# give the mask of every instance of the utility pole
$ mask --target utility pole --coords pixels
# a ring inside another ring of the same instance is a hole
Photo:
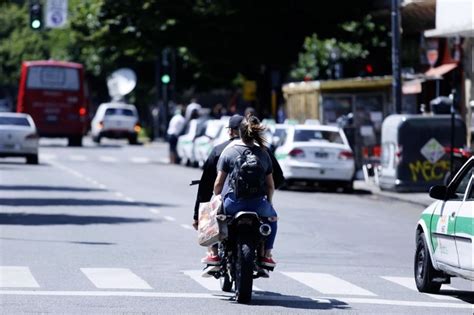
[[[393,99],[395,106],[395,111],[398,115],[402,110],[402,106],[401,71],[400,48],[400,0],[391,0],[391,24],[392,46],[392,91]]]

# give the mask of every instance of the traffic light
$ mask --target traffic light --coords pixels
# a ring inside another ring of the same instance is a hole
[[[170,83],[171,79],[169,74],[163,74],[161,77],[161,82],[166,85]]]
[[[30,27],[34,30],[38,30],[42,28],[43,21],[42,8],[41,3],[37,0],[34,0],[30,1]]]

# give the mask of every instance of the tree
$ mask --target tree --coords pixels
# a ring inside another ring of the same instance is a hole
[[[299,53],[296,65],[292,67],[290,74],[291,78],[297,80],[307,80],[325,78],[334,78],[333,70],[335,63],[343,63],[353,59],[365,60],[370,56],[370,52],[376,49],[388,47],[385,38],[387,38],[386,29],[383,25],[378,25],[374,23],[371,16],[367,15],[360,21],[351,21],[343,23],[339,27],[341,31],[339,35],[339,40],[335,38],[321,39],[315,34],[305,38],[303,45],[303,51]],[[350,41],[343,38],[350,38]]]

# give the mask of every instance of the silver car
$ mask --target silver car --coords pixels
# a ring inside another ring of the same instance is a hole
[[[38,164],[38,157],[39,137],[33,120],[30,115],[19,113],[0,113],[0,157],[25,157],[27,164]]]

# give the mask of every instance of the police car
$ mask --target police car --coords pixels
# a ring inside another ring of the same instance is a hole
[[[423,212],[416,228],[416,248],[414,264],[414,273],[416,285],[420,292],[437,293],[440,289],[441,285],[450,282],[450,277],[460,277],[474,281],[474,256],[473,252],[474,216],[474,157],[471,157],[456,174],[448,186],[433,186],[430,190],[430,196],[437,200],[427,208]]]

